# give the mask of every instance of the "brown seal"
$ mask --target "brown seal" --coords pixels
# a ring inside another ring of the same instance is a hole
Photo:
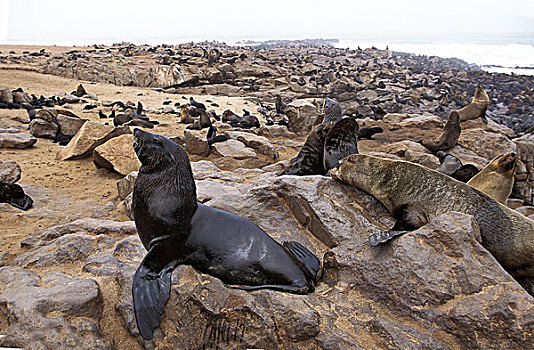
[[[471,103],[462,108],[456,111],[459,113],[461,122],[474,119],[481,117],[483,121],[487,123],[487,120],[485,116],[486,111],[489,104],[489,97],[484,89],[479,85],[476,90],[473,98]]]
[[[460,119],[460,115],[458,111],[452,111],[449,116],[447,121],[440,135],[434,139],[423,139],[420,143],[431,151],[435,153],[439,151],[445,151],[450,149],[454,147],[457,142],[461,132]]]
[[[485,193],[500,203],[505,204],[512,191],[514,180],[514,176],[517,165],[517,154],[512,152],[498,156],[489,162],[480,172],[467,182],[467,184]]]
[[[181,108],[180,117],[180,122],[186,124],[190,124],[194,122],[195,121],[191,116],[187,107],[188,106],[185,106]]]
[[[479,227],[483,246],[490,251],[503,267],[515,276],[534,276],[534,221],[499,203],[484,193],[464,183],[452,179],[448,176],[414,163],[375,157],[366,155],[356,154],[340,160],[340,167],[330,170],[333,178],[360,189],[372,195],[380,201],[397,220],[393,230],[370,235],[370,245],[377,245],[408,232],[399,230],[413,230],[425,225],[431,220],[444,213],[452,211],[473,215]]]

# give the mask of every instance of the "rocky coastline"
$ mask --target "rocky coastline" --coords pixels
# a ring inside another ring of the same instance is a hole
[[[151,46],[123,43],[110,46],[0,48],[0,181],[19,184],[34,201],[32,208],[25,211],[0,202],[0,243],[0,335],[0,346],[30,349],[416,349],[530,349],[534,340],[534,281],[514,279],[485,248],[473,216],[450,212],[433,219],[428,224],[381,247],[369,246],[369,235],[392,227],[395,220],[375,197],[325,176],[277,175],[300,150],[320,113],[325,96],[339,100],[344,115],[356,117],[360,127],[377,127],[383,131],[358,142],[359,153],[405,160],[437,170],[441,160],[418,141],[439,136],[449,112],[468,105],[480,84],[490,97],[486,123],[480,118],[462,122],[457,144],[447,152],[479,169],[500,154],[515,152],[519,160],[515,176],[518,191],[508,199],[507,206],[533,219],[532,193],[534,164],[534,77],[491,74],[460,60],[420,56],[375,49],[357,50],[336,49],[324,41],[269,42],[265,45],[236,47],[214,42]],[[138,237],[131,213],[132,192],[139,164],[132,147],[134,126],[165,136],[182,146],[190,157],[199,202],[246,217],[278,241],[296,240],[322,259],[325,272],[314,293],[302,296],[267,290],[247,292],[226,287],[220,280],[181,265],[173,273],[171,295],[153,340],[142,340],[135,324],[131,291],[133,274],[146,253]],[[195,130],[181,120],[184,109],[194,118],[203,105],[222,140],[209,143],[207,127]],[[255,123],[232,123],[245,117]]]

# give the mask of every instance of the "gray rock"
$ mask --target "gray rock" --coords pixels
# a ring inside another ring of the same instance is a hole
[[[13,103],[13,95],[10,89],[6,88],[1,90],[0,91],[0,102],[5,103]]]
[[[54,123],[47,122],[40,118],[36,118],[31,121],[29,125],[30,129],[30,133],[35,137],[38,137],[51,139],[55,139],[58,130],[58,126]]]
[[[15,132],[17,133],[9,132],[0,132],[0,148],[12,148],[23,149],[28,148],[32,146],[37,142],[36,138],[28,133],[22,132]]]
[[[305,100],[297,100],[293,101],[286,106],[285,113],[289,119],[289,130],[297,134],[302,135],[307,135],[311,129],[313,124],[319,115],[316,107],[311,100],[307,99]]]
[[[248,132],[232,131],[225,131],[224,133],[228,138],[240,141],[246,146],[255,150],[257,153],[266,155],[270,157],[275,161],[279,156],[278,152],[275,147],[267,138],[253,134]]]
[[[6,161],[0,161],[0,182],[7,183],[16,183],[21,177],[21,169],[19,165],[13,160],[8,160]]]
[[[1,323],[6,326],[2,332],[7,336],[0,340],[0,346],[9,347],[19,347],[27,349],[47,349],[51,348],[62,349],[113,349],[113,340],[105,338],[99,330],[98,323],[102,315],[102,304],[101,295],[97,284],[94,280],[77,278],[61,272],[53,271],[44,273],[42,278],[37,274],[18,267],[2,267],[0,271],[0,304],[5,312],[0,314]]]
[[[204,180],[196,180],[197,196],[197,200],[202,203],[204,203],[217,197],[226,195],[239,196],[241,193],[236,187],[230,186],[222,182],[209,179]]]
[[[256,152],[241,142],[233,139],[228,140],[228,141],[220,143],[216,143],[212,146],[213,154],[214,154],[220,157],[228,157],[238,159],[257,158]]]

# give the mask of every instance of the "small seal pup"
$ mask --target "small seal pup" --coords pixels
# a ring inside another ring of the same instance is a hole
[[[370,244],[374,246],[385,242],[410,230],[416,229],[426,224],[432,219],[446,212],[455,211],[474,216],[479,226],[482,239],[482,245],[492,253],[502,266],[515,276],[534,276],[534,221],[501,204],[482,192],[466,184],[455,180],[445,175],[420,165],[404,161],[380,158],[367,155],[355,154],[341,160],[339,167],[331,170],[332,178],[365,191],[379,200],[397,220],[393,230],[370,235]]]
[[[435,170],[441,173],[448,175],[457,180],[462,182],[466,182],[468,181],[479,172],[478,168],[472,164],[462,164],[461,160],[453,155],[446,153],[442,151],[438,151],[435,155],[439,158],[441,165]]]
[[[485,193],[500,203],[505,204],[512,191],[514,180],[514,176],[517,165],[517,154],[512,152],[497,156],[486,165],[480,172],[467,182],[467,184]]]
[[[278,243],[252,222],[237,215],[197,203],[195,183],[187,155],[181,147],[165,137],[134,129],[134,149],[142,165],[134,187],[132,207],[136,226],[141,240],[148,252],[134,275],[132,290],[135,314],[139,331],[143,338],[151,339],[170,294],[172,270],[179,264],[188,264],[200,271],[221,279],[232,287],[251,291],[266,288],[287,292],[302,294],[313,291],[321,270],[319,259],[298,242]]]
[[[473,98],[471,103],[456,111],[459,113],[461,122],[468,120],[472,120],[480,117],[487,124],[487,119],[485,115],[487,109],[489,104],[489,97],[484,89],[479,85],[476,90]]]
[[[434,139],[423,139],[420,143],[434,153],[440,151],[446,151],[454,147],[457,142],[461,132],[460,119],[460,113],[457,111],[452,111],[449,116],[447,121],[440,135]]]
[[[364,128],[360,128],[358,132],[358,138],[359,140],[366,139],[372,140],[374,135],[378,133],[383,133],[383,128],[379,127],[368,127]]]
[[[198,120],[196,120],[191,124],[186,127],[187,129],[200,130],[204,128],[208,128],[212,126],[211,120],[207,112],[203,109],[199,109],[200,116]]]
[[[325,139],[323,152],[324,170],[327,172],[338,165],[339,160],[351,154],[357,154],[358,150],[357,146],[359,126],[355,118],[347,117],[336,122],[327,135]]]

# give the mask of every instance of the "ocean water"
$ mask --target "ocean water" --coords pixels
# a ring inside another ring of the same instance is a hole
[[[431,56],[437,56],[447,58],[456,58],[479,65],[486,71],[499,73],[529,75],[534,77],[534,32],[480,36],[429,38],[421,38],[413,39],[391,35],[387,38],[379,36],[339,37],[339,41],[335,46],[339,48],[362,49],[373,47],[395,51]],[[257,38],[240,37],[236,38],[182,38],[160,37],[158,38],[128,38],[112,39],[108,38],[58,42],[45,40],[18,42],[1,42],[0,44],[64,45],[76,45],[80,46],[96,44],[103,44],[110,45],[114,43],[127,42],[138,44],[149,44],[153,45],[162,44],[179,44],[193,41],[198,42],[206,40],[224,42],[230,45],[236,45],[240,41],[249,40],[259,42],[274,39],[269,37]],[[295,40],[300,38],[282,38],[290,40]]]

